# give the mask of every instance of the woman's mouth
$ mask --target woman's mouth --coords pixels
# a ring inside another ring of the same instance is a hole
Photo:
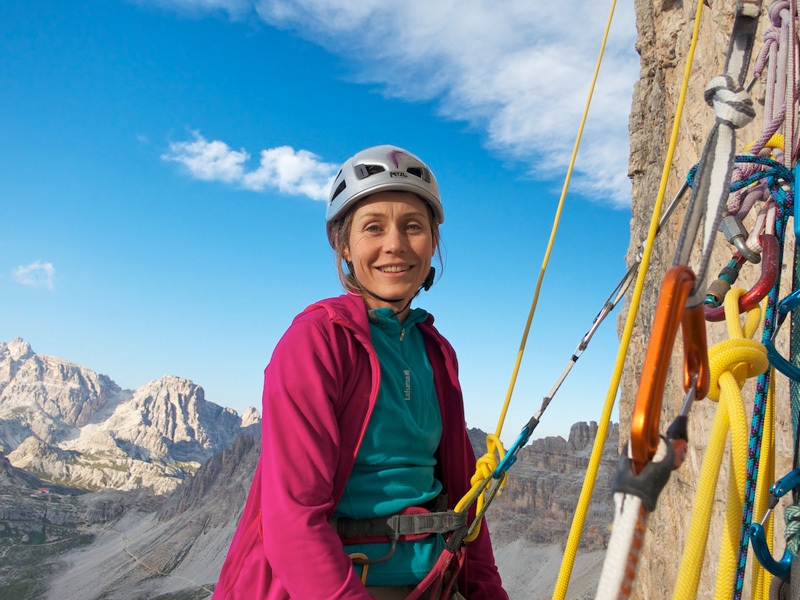
[[[407,265],[393,265],[391,266],[386,266],[378,267],[378,270],[384,273],[399,273],[407,271],[411,268]]]

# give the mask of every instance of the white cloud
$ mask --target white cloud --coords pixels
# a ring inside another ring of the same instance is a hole
[[[252,10],[269,25],[290,29],[348,60],[357,81],[380,85],[388,95],[407,100],[434,100],[445,117],[468,122],[484,131],[487,146],[503,156],[529,164],[531,174],[542,179],[563,180],[578,129],[607,18],[609,6],[590,0],[564,0],[556,5],[544,0],[406,0],[402,2],[379,2],[375,0],[248,0],[215,0],[160,0],[160,4],[172,7],[227,11],[235,19]],[[638,77],[639,63],[634,47],[636,35],[632,3],[619,3],[576,166],[574,187],[611,204],[628,204],[630,188],[627,178],[628,144],[628,115],[634,83]]]
[[[319,157],[310,152],[303,150],[296,151],[287,145],[267,150],[262,150],[260,166],[257,170],[246,174],[242,179],[243,186],[249,189],[259,191],[268,186],[276,187],[281,192],[298,195],[305,195],[316,200],[325,200],[328,193],[338,166],[330,163],[321,162]]]
[[[197,132],[193,132],[194,141],[174,142],[169,144],[169,152],[162,155],[162,159],[182,163],[195,178],[207,181],[219,181],[230,183],[241,180],[244,174],[243,165],[249,158],[249,154],[242,150],[237,152],[231,149],[226,143],[219,141],[213,141],[209,142]]]
[[[260,191],[272,187],[283,193],[307,196],[315,200],[325,200],[338,165],[323,162],[314,154],[305,150],[295,150],[287,145],[261,151],[261,160],[258,169],[247,172],[244,166],[251,156],[244,150],[235,151],[222,141],[208,141],[198,132],[193,132],[194,140],[170,143],[169,151],[161,156],[165,160],[177,162],[185,166],[193,177],[207,181],[218,181],[237,185],[245,189]]]
[[[53,264],[49,262],[43,263],[40,260],[25,266],[20,266],[13,270],[13,276],[14,280],[23,285],[34,287],[43,287],[49,290],[53,290],[54,284],[55,270]]]

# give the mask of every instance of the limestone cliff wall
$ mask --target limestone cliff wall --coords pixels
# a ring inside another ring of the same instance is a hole
[[[694,24],[695,4],[668,0],[635,0],[639,38],[636,46],[641,56],[641,75],[634,92],[630,121],[631,151],[629,169],[633,184],[630,261],[647,234],[669,141]],[[650,521],[634,594],[636,598],[671,598],[687,533],[698,477],[717,404],[707,400],[695,403],[690,418],[690,446],[686,460],[669,482]],[[722,73],[736,3],[714,0],[705,4],[696,54],[677,148],[670,172],[665,207],[675,195],[690,168],[697,162],[714,119],[714,112],[703,100],[703,89],[709,80]],[[684,201],[656,242],[623,378],[620,405],[620,443],[628,442],[631,415],[661,282],[672,260],[686,205]],[[727,485],[728,461],[724,460],[716,497],[714,520],[711,529],[699,598],[712,598]],[[787,379],[778,375],[778,475],[790,468],[791,436]],[[682,375],[682,344],[677,340],[662,409],[662,433],[678,411],[683,400]],[[765,85],[759,80],[751,93],[758,117],[738,134],[737,149],[756,139],[761,132]],[[712,280],[731,257],[734,249],[719,235],[709,276]],[[785,291],[790,289],[794,249],[787,236],[783,273]],[[710,345],[728,337],[723,323],[709,323],[707,329]],[[758,267],[746,265],[738,283],[747,289],[759,277]],[[746,411],[751,412],[755,385],[753,379],[745,386]],[[762,45],[762,33],[768,23],[762,17],[753,57]],[[628,310],[619,315],[621,328]]]

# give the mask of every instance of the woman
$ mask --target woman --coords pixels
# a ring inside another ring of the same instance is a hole
[[[315,303],[299,314],[276,347],[265,373],[262,424],[262,452],[246,504],[214,594],[214,599],[404,599],[447,553],[444,541],[463,524],[450,509],[466,494],[476,460],[467,436],[455,352],[433,326],[433,318],[422,310],[409,307],[415,295],[433,284],[432,258],[438,252],[439,226],[444,219],[437,183],[429,168],[415,156],[391,145],[366,149],[347,161],[334,181],[326,216],[328,238],[335,251],[337,269],[347,294]],[[450,565],[457,574],[455,589],[469,600],[506,599],[495,564],[486,526]],[[428,517],[435,518],[436,526],[427,531]]]

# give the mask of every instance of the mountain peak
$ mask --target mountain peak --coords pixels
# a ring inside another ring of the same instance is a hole
[[[207,401],[203,388],[187,379],[170,375],[149,382],[136,390],[123,390],[107,376],[57,357],[36,354],[24,340],[18,338],[9,343],[0,343],[0,448],[15,466],[24,466],[44,479],[69,480],[88,489],[107,487],[126,489],[145,487],[159,493],[171,490],[212,455],[228,447],[242,428],[242,420],[235,411]],[[258,422],[258,415],[248,413],[248,426]]]
[[[0,351],[2,350],[1,346],[6,346],[11,359],[16,361],[26,359],[32,357],[34,353],[29,343],[25,342],[22,337],[18,337],[7,344],[0,344]]]

